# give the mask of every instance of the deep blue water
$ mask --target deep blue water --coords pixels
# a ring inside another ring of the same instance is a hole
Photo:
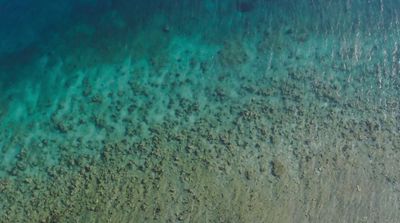
[[[329,8],[343,12],[352,17],[353,21],[349,26],[355,26],[358,20],[366,22],[388,24],[392,23],[396,12],[396,1],[383,0],[355,1],[306,0],[300,1],[281,1],[265,0],[243,1],[236,0],[222,1],[202,1],[196,0],[192,1],[182,0],[167,1],[153,0],[148,1],[106,0],[102,1],[90,0],[60,0],[50,1],[42,0],[36,1],[28,0],[12,1],[2,0],[0,4],[0,34],[1,40],[0,55],[15,54],[36,47],[50,36],[64,31],[73,24],[86,22],[96,24],[101,15],[114,10],[121,14],[125,19],[138,23],[153,13],[167,12],[171,18],[180,14],[191,14],[195,17],[201,17],[206,10],[219,16],[223,20],[223,13],[229,14],[229,11],[237,11],[246,13],[256,8],[265,10],[265,16],[269,16],[270,10],[284,10],[287,16],[293,16],[293,19],[302,19],[299,13],[304,13],[303,17],[312,15],[315,20],[309,23],[320,23],[324,21],[327,29],[334,26],[338,26],[342,18],[330,14]],[[203,16],[199,22],[212,22],[213,18]],[[300,11],[304,9],[309,11]]]

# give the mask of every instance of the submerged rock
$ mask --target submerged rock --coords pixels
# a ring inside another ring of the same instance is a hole
[[[253,11],[255,8],[255,3],[251,1],[239,1],[236,3],[236,7],[237,11],[244,13]]]
[[[275,160],[271,161],[271,172],[273,176],[280,178],[284,175],[286,171],[284,166],[282,162],[278,160]]]

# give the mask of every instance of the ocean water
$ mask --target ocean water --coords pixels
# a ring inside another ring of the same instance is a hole
[[[0,222],[277,222],[354,223],[399,222],[400,214],[400,85],[400,3],[396,0],[227,0],[17,0],[0,0]]]

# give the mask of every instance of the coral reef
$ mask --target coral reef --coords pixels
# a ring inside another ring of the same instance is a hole
[[[218,9],[215,31],[231,30],[218,37],[199,31],[195,25],[203,14],[189,10],[167,20],[164,14],[155,15],[139,28],[133,26],[124,36],[121,29],[129,27],[128,21],[119,21],[121,38],[108,37],[86,48],[79,41],[76,48],[66,50],[74,40],[57,39],[49,57],[63,57],[62,62],[37,66],[30,64],[23,68],[41,78],[18,83],[2,95],[0,131],[0,222],[328,222],[394,222],[400,217],[398,211],[400,175],[396,168],[400,160],[399,116],[399,78],[394,72],[399,68],[372,45],[380,41],[370,34],[359,40],[365,47],[365,53],[358,54],[352,43],[346,42],[334,32],[319,31],[321,25],[312,19],[310,25],[295,26],[304,22],[300,5],[289,19],[282,16],[282,8],[271,8],[273,19],[255,10],[258,4],[269,4],[273,1],[235,1],[237,9],[231,12]],[[391,48],[398,38],[394,33],[381,48]],[[95,32],[86,32],[85,42],[102,32],[99,27]],[[103,55],[92,46],[108,43]],[[357,33],[345,32],[349,37],[357,37]]]

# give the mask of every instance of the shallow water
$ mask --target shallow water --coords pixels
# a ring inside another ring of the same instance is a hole
[[[0,222],[398,222],[400,201],[399,74],[400,69],[398,4],[395,0],[343,1],[316,0],[288,1],[245,0],[229,1],[206,0],[142,1],[115,0],[55,1],[20,1],[0,0],[0,168]]]

